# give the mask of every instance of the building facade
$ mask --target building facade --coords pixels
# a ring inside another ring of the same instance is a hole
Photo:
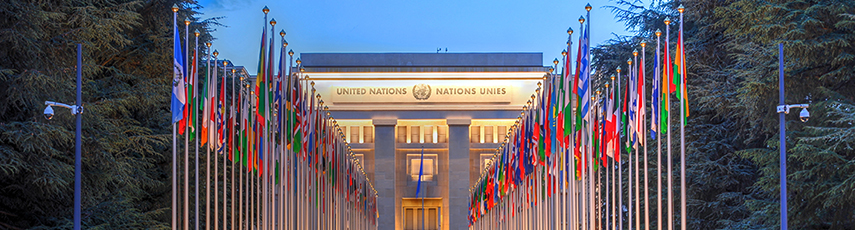
[[[542,66],[542,53],[304,53],[300,55],[303,76],[307,76],[342,129],[375,188],[379,192],[378,207],[380,229],[421,229],[423,223],[427,229],[466,229],[469,190],[504,139],[506,134],[549,70]]]

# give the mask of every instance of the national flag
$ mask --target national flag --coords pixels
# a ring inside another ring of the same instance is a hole
[[[172,122],[173,124],[178,122],[184,118],[184,108],[186,101],[184,70],[184,56],[180,39],[178,28],[177,26],[173,26],[174,35],[173,72],[171,108],[172,112]]]
[[[681,107],[685,112],[685,116],[682,120],[685,125],[686,120],[689,114],[686,85],[686,79],[685,72],[686,74],[685,61],[684,48],[682,42],[682,33],[678,36],[678,40],[676,53],[676,57],[674,61],[674,77],[673,82],[677,89],[677,97],[681,102]]]
[[[652,89],[651,100],[652,114],[650,128],[651,138],[656,139],[656,134],[659,127],[660,121],[660,96],[661,92],[660,91],[661,82],[660,75],[656,72],[660,70],[659,69],[659,50],[657,49],[654,56],[654,69]]]

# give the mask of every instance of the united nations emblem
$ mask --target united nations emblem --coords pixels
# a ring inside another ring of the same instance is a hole
[[[431,93],[431,89],[429,85],[425,84],[418,84],[413,87],[413,95],[415,99],[420,100],[426,100],[430,97]]]

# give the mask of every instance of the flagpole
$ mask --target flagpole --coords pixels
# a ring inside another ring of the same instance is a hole
[[[214,230],[218,230],[219,226],[218,222],[219,218],[219,201],[217,200],[218,190],[218,180],[219,176],[218,169],[218,165],[217,151],[218,137],[216,129],[212,126],[213,133],[213,138],[209,140],[209,146],[213,145],[215,153],[213,154],[214,158],[214,187],[213,185],[214,193],[214,209],[213,211],[214,215],[213,222]],[[213,71],[215,76],[219,73],[217,61],[218,63],[217,57],[219,53],[215,49],[214,54],[214,66]],[[218,87],[217,78],[212,76],[213,87],[215,95]],[[216,119],[213,119],[212,122],[218,126]],[[217,108],[211,108],[213,109],[220,110]],[[214,114],[215,110],[211,112]]]
[[[642,110],[638,110],[640,104],[642,104],[643,97],[641,97],[643,88],[639,89],[637,84],[642,81],[639,73],[640,69],[638,65],[632,65],[634,82],[633,83],[637,85],[632,85],[629,87],[635,87],[635,104],[633,105],[636,109],[633,129],[636,137],[635,147],[633,150],[635,157],[635,167],[633,168],[635,185],[635,195],[634,193],[635,201],[635,225],[637,229],[641,228],[641,202],[640,191],[641,184],[640,181],[640,172],[638,171],[640,168],[640,156],[638,145],[644,140],[643,133],[637,133],[640,120],[642,119]],[[638,64],[638,52],[636,49],[633,53],[633,63]]]
[[[279,224],[280,228],[284,230],[286,221],[285,216],[285,206],[288,205],[288,197],[285,196],[285,186],[287,186],[286,180],[286,166],[285,162],[288,162],[286,156],[285,151],[286,145],[284,136],[286,132],[284,128],[285,124],[284,117],[287,113],[284,109],[285,100],[283,82],[287,76],[282,63],[286,59],[281,55],[284,55],[288,44],[284,37],[286,34],[284,30],[280,30],[280,34],[282,41],[282,47],[280,51],[280,62],[279,79],[278,83],[279,85],[277,93],[280,95],[279,112],[279,122],[278,131],[280,132],[279,139],[281,149],[276,153],[280,155],[280,183],[279,187],[280,207],[279,211],[281,224]]]
[[[227,229],[227,191],[227,162],[228,160],[226,155],[228,151],[228,147],[227,143],[226,136],[228,132],[226,124],[227,121],[226,116],[228,115],[227,111],[227,107],[225,103],[225,99],[227,96],[227,91],[226,91],[228,67],[227,66],[227,62],[224,58],[223,65],[222,94],[223,100],[222,106],[221,125],[223,131],[220,138],[223,139],[222,148],[221,146],[222,152],[223,180],[223,187],[222,200],[223,206],[222,221],[223,229]]]
[[[284,139],[283,143],[285,144],[287,157],[289,160],[289,169],[294,169],[289,172],[290,183],[289,194],[294,189],[293,196],[289,196],[290,202],[288,207],[294,207],[293,209],[289,209],[289,218],[293,224],[288,224],[296,230],[298,221],[297,216],[297,187],[298,189],[297,183],[296,158],[293,158],[294,154],[287,142],[289,140]],[[293,50],[289,50],[288,53],[289,57],[287,73],[287,86],[283,89],[287,103],[286,110],[287,113],[282,117],[287,116],[290,118],[292,107],[290,103],[292,103],[292,99],[290,96],[292,73]],[[283,123],[286,129],[283,133],[283,139],[286,135],[290,137],[290,125],[285,125],[291,122],[289,119],[288,123]]]
[[[211,142],[210,139],[207,143],[206,154],[206,161],[207,159],[206,168],[206,207],[205,211],[206,215],[206,223],[205,221],[206,230],[210,230],[210,212],[211,208],[210,197],[210,182],[211,184],[210,175],[210,150]],[[212,43],[208,42],[204,45],[206,45],[208,53],[207,63],[206,67],[207,69],[206,73],[207,77],[206,82],[208,90],[213,90],[212,85],[213,81],[212,76],[211,60],[212,60],[210,49]],[[210,118],[210,114],[207,113],[214,108],[209,108],[208,112],[204,112],[203,117],[207,117]],[[206,141],[210,136],[210,130],[205,129],[208,132],[200,135],[206,135]],[[205,95],[205,102],[210,102],[210,92],[209,95]],[[208,119],[205,125],[206,126],[210,125],[210,119]],[[205,103],[205,107],[210,107],[210,103]]]
[[[197,99],[198,91],[198,73],[196,72],[197,68],[198,58],[198,40],[200,33],[198,29],[194,31],[195,39],[193,65],[192,77],[193,79],[193,94],[192,111],[188,114],[191,114],[193,123],[193,129],[195,133],[196,144],[195,149],[195,187],[194,185],[195,191],[195,229],[198,230],[199,228],[199,159],[199,148],[200,142],[199,133],[197,128],[198,122],[198,116],[196,116],[195,112],[198,112],[198,97]]]
[[[184,139],[185,139],[184,156],[184,206],[184,217],[182,220],[184,229],[189,229],[189,132],[188,128],[185,128]],[[184,21],[185,25],[185,50],[189,52],[189,26],[190,22],[186,17]],[[185,77],[184,86],[181,86],[186,88],[187,65],[185,61],[184,71]],[[182,119],[189,119],[189,116],[187,116]],[[183,58],[185,58],[184,55],[190,55],[188,54],[182,54]],[[189,101],[185,101],[185,103],[189,103]],[[190,60],[188,58],[184,60]],[[184,112],[187,114],[187,111]]]
[[[594,216],[596,208],[594,202],[595,202],[594,197],[595,194],[594,187],[593,161],[592,146],[589,139],[586,144],[587,148],[588,162],[588,184],[590,196],[589,199],[590,208],[589,209],[589,229],[594,229],[595,216]],[[591,65],[589,61],[587,67],[586,76],[589,86],[588,91],[591,92],[593,88],[591,76]],[[590,30],[590,12],[592,8],[589,3],[585,7],[587,12],[586,21],[588,30]],[[590,37],[586,40],[586,59],[590,60],[590,52],[587,51],[590,49]],[[586,134],[586,138],[592,134],[592,128],[591,124],[586,124],[586,128],[589,134]],[[584,114],[588,117],[587,121],[591,122],[591,112]],[[590,98],[582,98],[585,100],[589,100],[589,105],[592,104]]]
[[[681,106],[680,128],[681,138],[681,187],[681,211],[680,215],[681,219],[681,229],[683,230],[687,229],[687,209],[686,205],[687,201],[686,188],[686,176],[685,172],[686,168],[685,149],[685,134],[686,112],[687,105],[686,104],[688,101],[685,94],[686,82],[684,80],[686,79],[685,72],[684,53],[683,32],[683,18],[684,8],[681,4],[678,8],[680,15],[680,36],[678,37],[680,46],[680,60],[681,86],[680,84],[681,89],[678,89],[682,95]]]
[[[236,95],[235,86],[238,82],[235,68],[232,68],[232,89],[231,110],[229,122],[230,124],[231,130],[229,130],[229,135],[230,141],[227,142],[232,144],[228,146],[228,150],[231,151],[231,183],[231,229],[236,229],[235,208],[235,165],[236,167],[235,160],[237,154],[234,148],[235,147],[234,142],[236,132],[235,119],[236,114],[235,109],[235,97]]]
[[[627,219],[628,229],[632,229],[633,227],[633,197],[633,173],[632,154],[635,148],[633,150],[628,152],[628,165],[627,192],[628,196],[627,205],[627,212],[628,210]],[[626,132],[628,145],[632,148],[633,146],[632,142],[634,131],[631,124],[633,120],[631,112],[632,112],[632,103],[627,103],[627,109],[629,115],[628,126],[631,126]],[[632,80],[634,73],[633,62],[631,58],[627,60],[628,67],[628,71],[627,75],[628,81],[627,90],[627,94],[631,91],[632,84]],[[630,95],[627,96],[627,102],[631,102],[632,100]],[[638,212],[634,212],[636,215],[636,219]],[[635,225],[637,229],[639,225]]]
[[[644,177],[644,208],[645,230],[650,230],[650,215],[649,192],[648,185],[649,187],[648,165],[649,159],[648,161],[647,138],[647,132],[642,132],[642,140],[644,151],[643,150],[644,159],[643,163]],[[645,81],[644,77],[645,73],[644,69],[646,66],[646,41],[641,41],[642,52],[641,50],[642,58],[641,67],[639,71],[642,71],[639,75],[642,86],[641,93],[642,97],[640,98],[639,105],[642,105],[642,120],[642,125],[641,129],[643,130],[643,125],[647,123],[646,108],[644,108],[644,100],[646,92],[646,87],[644,83]]]
[[[617,100],[619,96],[615,95],[620,93],[616,90],[617,86],[615,83],[615,75],[611,75],[611,82],[612,88],[611,93],[612,101],[610,102],[612,107],[616,111],[609,111],[613,114],[606,116],[612,116],[613,119],[615,119],[612,123],[612,127],[616,130],[610,130],[612,137],[612,143],[619,143],[620,139],[619,132],[616,136],[614,132],[619,129],[618,122],[620,118],[619,118],[614,115],[617,110],[619,106]],[[615,182],[615,166],[613,165],[607,168],[611,169],[612,192],[610,193],[611,197],[611,208],[610,206],[612,229],[617,229],[616,215],[621,212],[617,210],[615,205],[617,196],[616,194],[620,193],[620,190],[618,190],[616,184],[620,182]],[[615,160],[620,156],[615,156],[621,153],[619,148],[615,148],[614,144],[609,144],[609,147],[613,148],[612,151],[613,153],[612,158],[613,164],[620,164]]]
[[[617,166],[618,180],[617,182],[618,188],[616,192],[617,194],[618,200],[617,215],[618,213],[617,229],[623,229],[623,204],[622,200],[623,196],[622,192],[623,192],[622,168],[622,164],[618,161],[616,162]],[[617,83],[616,87],[618,94],[620,93],[621,75],[620,77],[621,69],[622,68],[618,67],[616,68],[617,76]],[[620,131],[622,126],[621,121],[622,118],[617,118],[618,124],[616,127],[618,130],[617,141],[619,147],[620,143]],[[614,152],[619,160],[621,153],[621,148],[618,148]],[[616,105],[620,105],[619,103]]]
[[[673,197],[672,174],[672,164],[670,126],[670,113],[666,118],[666,122],[667,150],[666,148],[667,156],[667,184],[666,188],[668,192],[667,196],[668,222],[668,230],[673,230],[673,225],[674,221],[672,197]],[[670,19],[666,17],[664,21],[666,25],[666,40],[665,47],[666,51],[665,55],[667,61],[671,58],[668,50],[670,34]],[[670,111],[670,85],[669,87],[667,97],[664,97],[666,106],[668,106],[668,110]],[[667,71],[668,81],[671,81],[673,77],[671,71]],[[665,65],[669,65],[672,63],[665,63]],[[669,85],[672,83],[668,83]]]
[[[177,178],[177,145],[175,141],[176,139],[176,132],[177,128],[176,124],[172,121],[173,130],[172,139],[173,144],[172,149],[173,149],[172,160],[172,205],[171,209],[172,213],[172,221],[171,225],[173,229],[178,227],[178,218],[177,214],[178,204],[177,198],[178,200],[177,189],[178,185]],[[75,230],[80,229],[80,215],[79,208],[75,208],[74,220]],[[178,9],[179,9],[177,5],[173,5],[172,9],[173,11],[173,28],[177,27],[177,13]],[[75,200],[79,199],[79,196],[75,196]],[[79,202],[75,202],[75,206],[78,206]],[[172,30],[177,32],[177,29]],[[175,43],[176,41],[172,41]]]
[[[266,91],[268,92],[263,92],[265,97],[265,121],[264,141],[266,142],[265,167],[263,171],[264,181],[264,210],[265,226],[263,229],[271,230],[273,222],[272,189],[273,182],[271,176],[273,172],[272,164],[274,160],[273,154],[274,150],[273,148],[275,143],[272,142],[270,126],[270,111],[271,105],[270,94],[271,90],[270,83],[272,76],[272,60],[274,55],[273,50],[274,38],[272,34],[274,33],[276,23],[275,19],[271,19],[270,23],[271,27],[271,33],[268,51],[268,61],[267,71],[265,71],[265,84],[267,84]]]
[[[656,127],[653,127],[656,133],[657,145],[657,175],[656,173],[657,181],[657,220],[658,230],[662,230],[662,196],[661,163],[662,159],[661,154],[661,126],[665,124],[660,124]],[[664,99],[661,95],[663,94],[662,90],[669,90],[662,87],[664,81],[660,73],[664,65],[657,65],[657,67],[654,71],[654,79],[659,78],[660,80],[656,82],[654,87],[659,87],[660,92],[652,92],[657,93],[660,95],[656,95],[660,101]],[[655,62],[659,63],[660,41],[661,32],[658,28],[655,33],[657,37],[656,58]],[[659,119],[655,123],[661,123],[662,109],[662,104],[659,100],[651,103],[658,103],[658,110],[653,113],[657,115],[655,119]]]

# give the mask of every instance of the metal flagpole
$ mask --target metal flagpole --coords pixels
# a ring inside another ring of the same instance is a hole
[[[681,229],[683,230],[687,229],[687,209],[686,205],[687,201],[686,190],[686,176],[685,172],[686,168],[685,141],[685,125],[687,102],[689,101],[685,98],[681,100],[680,134],[681,132],[681,179],[681,211],[680,215],[681,219]],[[680,64],[681,82],[679,92],[677,93],[685,93],[686,82],[682,80],[686,79],[685,72],[684,54],[685,52],[683,46],[684,46],[683,35],[683,16],[684,8],[681,4],[678,8],[680,15],[680,36],[678,37],[680,46]],[[688,96],[684,94],[681,96],[684,97]]]
[[[662,122],[660,117],[664,115],[660,111],[664,108],[661,108],[662,104],[659,100],[654,102],[659,104],[659,111],[652,112],[659,115],[653,119],[660,119],[656,122],[660,127],[652,127],[656,131],[657,147],[657,172],[656,176],[657,186],[657,220],[658,230],[663,230],[662,217],[662,196],[661,163],[662,159],[661,155],[661,126],[665,124],[659,124]],[[652,92],[654,93],[658,93],[661,95],[655,95],[661,100],[663,100],[662,96],[664,94],[662,90],[669,90],[662,87],[665,79],[662,79],[661,71],[666,65],[656,65],[657,67],[654,71],[653,79],[657,78],[660,79],[658,83],[659,85],[653,87],[659,87],[661,92]],[[655,33],[657,37],[656,58],[655,62],[660,62],[658,55],[660,51],[660,40],[661,32],[658,28]],[[655,80],[653,84],[658,84]]]
[[[285,142],[285,120],[284,118],[287,113],[284,109],[285,99],[284,93],[285,89],[283,86],[284,81],[287,76],[282,62],[286,59],[281,55],[284,55],[288,44],[284,37],[286,34],[284,30],[280,30],[280,35],[282,39],[282,46],[280,52],[279,74],[278,89],[279,89],[277,93],[280,95],[279,112],[279,126],[277,127],[280,134],[279,136],[280,150],[276,153],[280,155],[280,184],[278,187],[279,191],[280,205],[279,211],[280,215],[279,217],[280,223],[279,222],[280,229],[285,229],[285,223],[289,222],[285,218],[285,207],[288,203],[285,194],[285,186],[287,186],[285,173],[289,168],[286,167],[288,160],[285,153],[287,146]]]
[[[219,202],[217,201],[218,187],[218,169],[217,165],[218,161],[216,150],[217,141],[217,132],[214,130],[218,129],[212,125],[210,130],[213,134],[213,138],[209,138],[209,149],[212,144],[215,151],[213,155],[214,159],[214,184],[213,188],[214,192],[214,208],[213,210],[214,216],[212,224],[214,226],[214,230],[218,230],[218,224],[217,222],[219,218]],[[218,66],[217,61],[218,52],[214,50],[214,60],[213,77],[211,78],[212,84],[212,90],[214,90],[215,95],[217,90],[218,85],[216,76],[218,73]],[[216,124],[216,120],[212,118],[211,122]],[[216,100],[213,97],[212,100]],[[211,109],[217,109],[216,107]],[[209,157],[211,156],[209,153]]]
[[[272,80],[272,61],[274,57],[273,46],[274,43],[275,19],[271,19],[270,23],[271,27],[270,34],[268,57],[268,66],[266,66],[265,76],[266,92],[264,92],[265,100],[265,126],[264,135],[266,158],[264,162],[265,166],[263,171],[264,181],[265,179],[263,197],[264,207],[264,229],[271,230],[273,221],[272,190],[273,183],[271,176],[274,170],[273,171],[272,165],[274,160],[273,155],[275,144],[272,140],[271,136],[270,123],[271,119],[270,114],[271,102],[270,93],[272,89],[270,81]]]
[[[644,151],[643,150],[644,159],[643,163],[644,179],[644,208],[645,230],[650,230],[650,216],[649,191],[648,187],[649,183],[648,168],[648,163],[647,136],[647,132],[641,132],[643,137],[642,140]],[[646,108],[644,108],[644,100],[646,93],[646,89],[644,75],[645,77],[645,71],[643,70],[646,65],[646,41],[641,41],[642,52],[641,50],[642,58],[641,67],[639,71],[641,72],[639,80],[641,81],[642,87],[641,92],[641,96],[639,101],[639,105],[641,105],[641,112],[642,129],[645,123],[647,125],[646,112]]]
[[[633,229],[633,226],[638,227],[637,225],[633,225],[633,188],[632,190],[633,185],[632,181],[633,175],[632,152],[634,152],[636,148],[633,148],[633,150],[628,152],[628,165],[627,192],[628,196],[627,205],[627,219],[628,229]],[[631,95],[628,94],[631,92],[632,83],[632,79],[634,74],[634,69],[632,63],[632,59],[628,59],[627,63],[628,65],[628,72],[627,76],[628,78],[627,93],[626,97],[628,101],[627,102],[631,102]],[[627,143],[632,149],[632,136],[634,132],[631,124],[627,124],[630,128],[626,131],[627,139]],[[630,112],[632,104],[631,103],[627,103],[627,111]],[[628,123],[632,119],[631,115],[627,115],[630,116]],[[637,215],[637,212],[634,213]]]
[[[592,145],[590,144],[590,140],[586,141],[588,160],[588,182],[589,192],[591,195],[589,198],[589,229],[594,229],[595,215],[594,217],[595,212],[594,187],[593,178],[594,180],[593,167],[593,160]],[[588,91],[592,93],[593,86],[591,83],[591,65],[589,60],[587,67],[586,76],[589,86]],[[588,3],[585,8],[587,12],[586,21],[588,30],[590,30],[590,12],[592,8]],[[590,37],[586,41],[586,57],[588,61],[591,56],[589,52],[587,52],[590,48]],[[589,138],[592,133],[592,127],[590,124],[586,124],[586,130],[589,132],[586,134],[586,138]],[[588,117],[587,121],[591,122],[591,112],[584,114]],[[593,104],[592,103],[590,98],[583,98],[583,100],[589,100],[589,104]]]
[[[228,75],[228,66],[225,66],[229,63],[223,58],[223,75],[222,92],[223,101],[222,106],[220,118],[220,127],[223,131],[223,133],[217,135],[223,135],[217,139],[223,139],[223,143],[219,146],[222,150],[221,154],[223,155],[223,198],[221,202],[223,202],[223,229],[226,229],[226,217],[228,213],[226,210],[227,206],[226,194],[228,191],[226,185],[226,161],[229,159],[226,159],[226,154],[227,148],[225,136],[228,132],[226,129],[226,104],[225,99],[227,95],[226,92],[226,75]],[[220,178],[220,174],[217,174],[217,180],[221,179]],[[218,171],[215,167],[214,172]]]
[[[182,222],[183,222],[184,229],[189,229],[189,187],[189,131],[189,127],[186,126],[184,136],[185,141],[184,152],[185,152],[183,160],[184,162],[184,188],[183,186],[184,194],[184,198],[183,202],[184,210]],[[186,17],[184,21],[185,25],[185,51],[189,51],[189,27],[190,21]],[[187,69],[187,61],[185,61],[184,69],[184,73],[185,77],[184,86],[181,86],[186,88]],[[181,58],[186,58],[188,54],[181,54],[184,56]],[[182,118],[185,119],[189,119],[189,115]],[[184,114],[189,114],[187,110]],[[185,103],[190,103],[189,101],[185,101]],[[184,60],[190,60],[188,58]]]
[[[194,116],[192,120],[193,122],[193,129],[196,133],[195,158],[195,187],[195,229],[199,230],[199,160],[199,153],[200,137],[201,133],[199,133],[197,128],[198,122],[197,120],[198,116],[196,116],[195,112],[198,112],[198,108],[191,106],[194,111],[189,112],[190,116]],[[194,67],[192,72],[193,84],[193,105],[197,106],[199,105],[197,95],[199,81],[198,80],[198,75],[196,71],[196,67],[198,62],[198,40],[200,33],[197,28],[194,33],[195,37],[194,53],[193,64]]]
[[[617,184],[618,186],[616,191],[618,199],[617,214],[617,229],[623,229],[623,194],[622,165],[620,161],[616,162],[617,166],[617,170],[618,176]],[[616,68],[617,76],[617,83],[616,87],[618,94],[620,93],[621,75],[620,77],[621,69],[622,68],[618,67]],[[618,123],[617,127],[618,131],[617,139],[618,147],[621,140],[620,135],[620,131],[622,126],[621,121],[622,118],[617,118]],[[620,147],[614,151],[618,159],[620,159],[621,151]],[[628,137],[627,133],[624,134]]]
[[[207,143],[206,154],[206,180],[205,184],[206,196],[205,194],[206,199],[205,212],[206,220],[205,222],[206,230],[210,230],[210,181],[210,151],[211,139]],[[213,79],[212,81],[211,54],[211,43],[207,41],[206,45],[208,53],[207,63],[206,68],[206,78],[207,90],[213,90],[212,85]],[[203,135],[207,135],[205,139],[210,139],[210,130],[205,129],[209,133],[200,134],[200,138],[202,134]],[[207,94],[203,96],[207,99],[202,101],[208,102],[210,99]],[[208,112],[203,112],[203,117],[207,116],[210,118]],[[204,107],[210,107],[209,103],[205,103]],[[207,121],[206,127],[210,124],[210,120]],[[207,111],[214,108],[209,108]]]
[[[173,128],[172,143],[173,141],[172,168],[172,205],[171,209],[172,213],[172,221],[171,225],[173,229],[178,227],[178,217],[177,211],[178,207],[177,194],[177,189],[178,185],[177,180],[177,152],[176,133],[177,127],[175,123],[172,123]],[[80,228],[80,215],[79,208],[75,208],[74,219],[75,230]],[[172,6],[173,14],[173,26],[176,27],[177,21],[177,13],[178,9],[177,5]],[[75,202],[75,206],[78,206],[79,202]],[[76,194],[75,201],[79,199]],[[80,180],[75,179],[75,183]]]
[[[671,146],[670,123],[670,114],[666,118],[666,133],[667,141],[666,150],[667,154],[666,158],[667,168],[667,184],[666,188],[668,192],[667,194],[668,224],[668,230],[673,230],[673,225],[674,221],[672,197],[673,197],[672,174],[672,163]],[[664,21],[666,25],[666,42],[665,44],[666,50],[665,56],[667,61],[671,58],[668,50],[670,34],[670,19],[666,17]],[[670,89],[667,97],[664,97],[666,106],[669,106],[668,110],[670,111],[670,101],[671,93],[670,95]],[[673,74],[668,70],[668,80],[672,80]],[[665,63],[665,65],[669,65],[672,63]]]
[[[232,158],[231,163],[231,208],[231,229],[236,229],[235,222],[236,224],[235,213],[235,165],[236,167],[235,161],[236,153],[234,147],[234,140],[236,132],[235,119],[235,86],[238,82],[235,68],[232,68],[232,92],[230,120],[232,130],[229,130],[229,137],[231,141],[227,142],[233,144],[227,149],[232,152],[231,154]]]
[[[641,202],[640,191],[641,184],[640,181],[640,172],[638,171],[640,168],[640,155],[638,147],[638,144],[634,144],[635,146],[634,150],[635,156],[635,166],[633,169],[634,173],[635,187],[635,212],[636,216],[635,220],[636,228],[641,229]],[[642,118],[642,111],[638,110],[634,112],[636,116],[634,120],[635,124],[633,128],[636,134],[636,143],[640,144],[643,140],[643,134],[637,132],[640,121]],[[641,81],[639,71],[637,56],[637,50],[633,52],[634,58],[633,63],[636,63],[636,65],[631,66],[635,80],[633,83],[637,84]],[[638,105],[642,104],[643,97],[641,97],[643,88],[639,90],[636,85],[632,85],[629,87],[636,87],[635,96],[636,105],[632,105],[639,109]]]

